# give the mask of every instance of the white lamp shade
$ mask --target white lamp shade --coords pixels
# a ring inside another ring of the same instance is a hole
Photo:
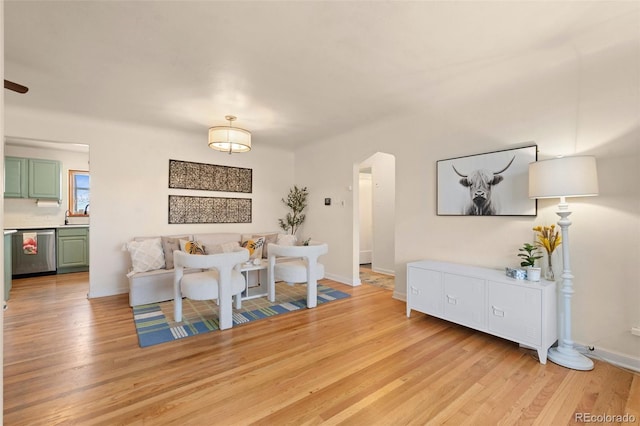
[[[589,156],[573,156],[571,157],[562,157],[534,162],[529,164],[529,198],[553,198],[595,196],[599,194],[596,163],[595,157]]]
[[[227,126],[216,126],[209,129],[209,140],[208,145],[213,149],[228,152],[246,152],[251,150],[251,133],[248,131],[240,128]]]

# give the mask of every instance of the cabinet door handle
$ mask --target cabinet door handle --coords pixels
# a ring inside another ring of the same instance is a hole
[[[447,296],[447,302],[450,304],[456,305],[457,303],[457,299],[455,297],[448,295]]]
[[[417,287],[411,286],[411,294],[416,295],[420,294],[420,292]]]
[[[502,310],[492,305],[493,314],[496,316],[500,317],[504,317],[505,315],[505,314],[504,310]]]

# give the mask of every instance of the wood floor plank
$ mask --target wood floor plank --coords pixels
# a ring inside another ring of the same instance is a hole
[[[530,350],[519,348],[517,344],[415,312],[407,319],[404,302],[393,299],[390,291],[369,284],[354,288],[325,280],[330,285],[352,296],[309,310],[281,315],[220,331],[140,349],[126,295],[87,300],[88,273],[79,273],[15,280],[8,309],[4,312],[4,422],[8,425],[80,424],[85,425],[203,424],[212,425],[299,425],[378,424],[382,425],[465,424],[572,424],[574,413],[588,410],[600,414],[619,415],[629,413],[640,419],[640,375],[597,361],[592,372],[575,372],[551,363],[541,366]]]

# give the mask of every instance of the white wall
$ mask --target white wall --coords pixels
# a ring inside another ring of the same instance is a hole
[[[372,267],[373,271],[391,274],[395,274],[395,194],[396,190],[395,183],[395,158],[389,154],[378,152],[373,156],[372,171],[373,183],[372,187],[373,197],[373,221],[374,227],[373,236],[374,256]]]
[[[357,278],[353,206],[348,188],[354,179],[354,166],[379,150],[396,156],[396,181],[395,262],[396,282],[395,297],[405,297],[406,263],[418,259],[435,259],[496,268],[518,265],[517,250],[524,242],[533,240],[532,226],[556,222],[555,201],[540,200],[537,217],[449,217],[436,215],[436,160],[524,146],[533,141],[539,146],[539,160],[559,154],[588,154],[597,156],[601,191],[600,197],[570,200],[573,210],[570,240],[576,294],[573,300],[573,337],[575,341],[640,361],[640,338],[631,335],[630,327],[640,324],[640,281],[637,270],[640,257],[640,154],[639,89],[640,63],[636,44],[606,46],[577,58],[573,45],[558,44],[548,47],[567,58],[565,66],[552,69],[544,68],[545,49],[498,61],[481,70],[444,81],[442,91],[434,94],[433,103],[395,120],[379,121],[296,152],[296,183],[308,185],[312,194],[330,194],[347,200],[344,207],[325,208],[310,202],[305,232],[323,234],[331,249],[324,263],[330,275],[353,283]],[[524,81],[499,78],[534,62],[539,74]],[[446,96],[449,88],[470,88],[466,97]]]
[[[366,167],[371,170],[370,197],[371,220],[372,271],[390,274],[394,274],[395,268],[395,182],[395,158],[391,155],[382,152],[378,152],[361,163],[359,167]],[[362,199],[362,192],[358,198]]]
[[[121,250],[122,245],[133,237],[185,233],[212,232],[246,232],[278,230],[277,219],[285,215],[286,209],[280,201],[293,183],[293,153],[261,147],[256,134],[252,152],[231,155],[211,150],[206,143],[206,129],[197,134],[137,126],[132,124],[106,122],[90,118],[6,106],[6,134],[19,137],[86,144],[90,145],[91,183],[90,298],[128,292],[127,272],[128,254]],[[183,194],[207,196],[249,197],[253,199],[252,224],[218,224],[168,225],[168,194]],[[168,169],[169,159],[253,168],[253,194],[240,194],[168,189]]]
[[[17,146],[8,142],[5,147],[5,155],[10,156],[56,160],[61,161],[61,197],[62,201],[59,207],[36,207],[36,200],[30,199],[17,199],[9,198],[4,201],[4,228],[36,226],[58,226],[63,224],[65,219],[65,212],[68,207],[68,170],[89,170],[89,153],[28,146]],[[70,218],[71,223],[88,223],[87,218]]]
[[[372,191],[372,176],[370,170],[367,172],[360,172],[359,175],[359,258],[359,264],[369,264],[372,262],[373,240],[373,226]]]
[[[3,31],[0,31],[0,74],[4,77],[4,1],[0,5],[0,27]],[[3,423],[3,353],[0,353],[0,423]],[[0,135],[4,135],[4,89],[0,95]],[[4,348],[3,341],[3,335],[4,323],[3,319],[4,315],[4,309],[0,315],[0,347]],[[4,223],[4,216],[3,212],[4,204],[4,197],[0,202],[0,220]],[[3,189],[4,187],[4,161],[2,161],[0,167],[0,175],[3,180]],[[0,269],[0,276],[4,277],[4,262],[1,262]],[[4,144],[0,144],[0,156],[4,159]],[[4,243],[0,249],[0,254],[2,254],[2,259],[4,259]]]

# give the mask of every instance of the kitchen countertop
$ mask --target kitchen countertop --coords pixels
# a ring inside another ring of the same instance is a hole
[[[48,229],[52,229],[75,228],[84,228],[89,227],[89,224],[71,224],[67,225],[60,225],[38,226],[25,226],[11,227],[5,228],[5,232],[8,230],[13,230],[14,232],[18,230],[29,230]]]

